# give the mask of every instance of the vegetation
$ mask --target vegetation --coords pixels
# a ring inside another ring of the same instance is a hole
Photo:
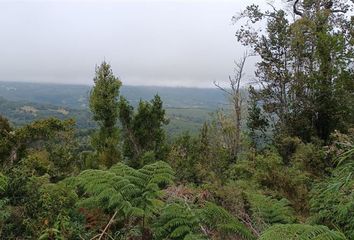
[[[94,80],[95,85],[91,90],[89,102],[91,111],[93,114],[93,119],[97,122],[100,129],[91,137],[92,145],[96,151],[99,162],[109,167],[120,160],[120,154],[118,146],[119,142],[119,130],[117,126],[118,114],[118,97],[121,84],[120,80],[114,76],[109,64],[104,61],[100,66],[96,68],[96,74]]]
[[[125,138],[123,145],[124,155],[128,160],[131,166],[135,167],[139,167],[157,159],[163,160],[166,151],[165,142],[165,133],[162,127],[169,122],[168,121],[165,116],[165,110],[163,109],[162,102],[159,96],[157,94],[151,102],[144,101],[140,101],[136,112],[134,114],[134,108],[130,106],[127,100],[122,96],[119,102],[119,116]]]
[[[296,0],[291,2],[295,16],[293,20],[285,9],[262,10],[254,4],[233,19],[238,22],[245,20],[236,33],[238,40],[260,57],[256,74],[258,86],[250,86],[247,108],[241,104],[246,98],[239,86],[246,57],[238,64],[235,78],[230,78],[230,88],[218,87],[230,97],[231,108],[217,110],[210,119],[202,124],[197,134],[185,133],[168,137],[164,127],[169,123],[160,95],[156,95],[150,100],[140,100],[136,105],[119,94],[121,83],[106,62],[97,67],[93,87],[88,96],[92,119],[96,122],[94,131],[79,131],[73,119],[41,118],[19,126],[14,125],[4,116],[0,116],[0,161],[2,168],[0,175],[0,239],[139,239],[148,240],[247,239],[271,240],[284,239],[313,239],[345,240],[354,239],[354,165],[353,78],[353,22],[346,13],[353,3],[348,1]],[[265,31],[255,31],[255,25],[264,20],[266,25]],[[23,111],[34,111],[31,107]]]
[[[0,82],[0,113],[5,116],[16,126],[22,126],[36,120],[51,117],[55,117],[61,119],[75,119],[77,127],[81,132],[90,131],[97,128],[97,124],[93,119],[89,107],[90,86],[82,85],[51,84],[4,82]],[[124,85],[119,88],[120,95],[125,97],[135,109],[141,100],[148,101],[153,98],[158,93],[164,103],[164,108],[166,111],[166,116],[169,120],[169,124],[164,126],[167,133],[172,137],[187,131],[193,134],[197,134],[198,130],[209,117],[218,107],[227,103],[223,93],[216,89],[198,88],[160,87],[138,86],[128,86]],[[55,87],[55,93],[51,90]]]

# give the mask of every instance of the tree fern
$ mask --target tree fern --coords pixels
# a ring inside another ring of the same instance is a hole
[[[276,224],[267,229],[261,236],[258,240],[317,240],[347,240],[347,238],[342,234],[338,232],[329,230],[326,226],[314,226],[302,224]]]
[[[186,239],[227,239],[229,236],[232,240],[236,236],[242,239],[255,239],[251,232],[241,223],[224,209],[212,203],[207,202],[204,207],[190,206],[186,203],[173,203],[168,205],[163,209],[162,213],[157,222],[155,232],[157,239],[188,240]]]
[[[119,234],[118,238],[129,238],[134,235],[151,235],[149,228],[151,221],[158,212],[163,206],[163,202],[160,200],[162,195],[162,188],[173,181],[173,172],[170,166],[164,162],[157,162],[146,166],[138,170],[132,168],[121,163],[114,165],[108,170],[87,170],[81,173],[77,178],[77,186],[84,191],[83,198],[80,202],[81,206],[89,208],[95,208],[100,207],[113,215],[101,235],[105,233],[110,226],[114,224],[116,217],[124,225],[114,234]]]
[[[152,211],[159,203],[158,197],[162,194],[160,185],[167,184],[171,182],[173,178],[173,172],[171,168],[167,163],[161,162],[156,162],[141,169],[137,170],[120,163],[113,166],[108,170],[87,170],[81,173],[77,178],[77,185],[82,187],[85,192],[85,199],[81,201],[81,204],[88,207],[95,207],[100,206],[104,209],[113,211],[118,211],[122,213],[126,216],[130,215],[134,215],[138,217],[143,215],[145,211]]]

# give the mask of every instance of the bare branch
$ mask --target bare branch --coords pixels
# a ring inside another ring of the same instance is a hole
[[[299,1],[300,0],[296,0],[293,5],[293,10],[296,15],[303,16],[303,13],[297,9],[297,5]]]
[[[347,13],[348,11],[348,9],[343,9],[345,10],[339,9],[334,9],[336,10],[331,10],[331,13]]]
[[[215,86],[222,91],[229,95],[232,95],[232,93],[225,88],[221,86],[218,82],[215,81],[213,82],[214,86]],[[230,79],[230,76],[229,77]]]
[[[101,240],[106,233],[106,232],[112,223],[113,223],[116,216],[118,212],[116,210],[115,212],[111,218],[108,223],[105,227],[101,234],[97,236],[98,238],[98,240]],[[96,237],[92,238],[93,239]]]
[[[225,145],[229,149],[230,158],[236,161],[239,153],[240,147],[241,126],[242,108],[242,98],[240,89],[242,80],[244,75],[244,69],[246,60],[250,55],[246,51],[238,61],[234,61],[235,65],[233,77],[229,76],[229,87],[227,88],[222,87],[219,83],[215,82],[214,81],[214,85],[224,92],[228,94],[230,98],[230,102],[232,106],[232,112],[233,110],[232,118],[228,118],[222,113],[218,111],[217,118],[218,122],[220,125],[222,133],[223,141]],[[231,127],[232,131],[229,131]]]

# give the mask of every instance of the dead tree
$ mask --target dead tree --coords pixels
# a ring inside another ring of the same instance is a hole
[[[225,93],[229,97],[232,107],[233,113],[233,118],[232,120],[234,124],[235,132],[234,136],[232,140],[229,139],[228,143],[231,153],[231,157],[236,160],[240,149],[241,126],[242,108],[242,98],[240,89],[241,85],[241,81],[244,75],[244,67],[247,59],[250,55],[246,52],[240,59],[239,61],[235,61],[235,73],[233,77],[229,76],[229,86],[223,88],[219,83],[214,81],[214,85],[219,89]],[[225,126],[223,126],[223,121],[220,121],[221,128],[223,128],[223,133],[224,131]]]

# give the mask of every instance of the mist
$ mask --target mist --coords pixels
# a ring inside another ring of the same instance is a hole
[[[240,12],[247,5],[256,1],[234,1],[92,1],[0,1],[0,27],[1,31],[0,46],[0,81],[19,81],[84,84],[92,84],[95,66],[105,60],[110,63],[115,74],[127,85],[146,85],[200,87],[212,87],[213,81],[224,82],[232,74],[235,60],[242,56],[245,49],[235,39],[236,26],[231,23],[232,16]],[[251,59],[246,66],[247,78],[251,78],[255,61]],[[263,0],[258,0],[259,4],[265,4]]]

